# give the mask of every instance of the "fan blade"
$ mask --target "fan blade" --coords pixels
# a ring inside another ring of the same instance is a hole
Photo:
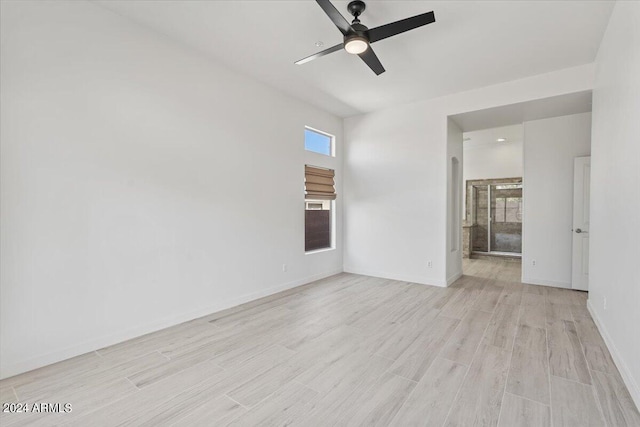
[[[372,43],[398,34],[426,25],[435,22],[434,11],[408,18],[384,25],[368,30],[369,41]]]
[[[372,70],[377,75],[381,74],[386,71],[376,55],[371,46],[369,46],[364,52],[358,55]]]
[[[335,7],[329,0],[315,0],[318,4],[342,33],[344,35],[350,34],[355,32],[349,23],[340,13]]]
[[[310,56],[304,58],[295,62],[295,64],[300,65],[311,61],[315,59],[343,49],[343,43],[336,45],[324,50]]]

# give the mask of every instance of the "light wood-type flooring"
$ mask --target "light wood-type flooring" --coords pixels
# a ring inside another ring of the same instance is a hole
[[[640,426],[640,416],[586,308],[587,293],[521,284],[519,262],[466,260],[464,276],[448,289],[342,273],[301,287],[1,381],[0,394],[2,402],[72,403],[71,413],[0,414],[0,425],[147,426],[332,426],[581,426]]]

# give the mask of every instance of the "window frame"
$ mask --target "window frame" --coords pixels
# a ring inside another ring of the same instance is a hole
[[[306,138],[302,141],[305,143],[304,150],[307,152],[327,157],[335,158],[336,156],[335,140],[335,136],[326,132],[317,129],[309,126],[305,126],[304,129],[314,133],[328,137],[330,141],[330,146],[329,148],[330,154],[320,153],[316,151],[308,150],[306,147]]]

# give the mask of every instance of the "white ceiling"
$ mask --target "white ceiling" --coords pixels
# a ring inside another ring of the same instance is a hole
[[[313,0],[245,1],[97,0],[96,3],[207,54],[218,62],[343,117],[422,99],[431,98],[583,64],[593,62],[613,6],[613,1],[546,1],[538,0],[516,1],[369,1],[361,21],[370,28],[433,10],[436,16],[436,23],[375,43],[373,47],[387,71],[378,77],[356,57],[340,51],[303,65],[293,65],[295,61],[322,49],[314,45],[321,40],[325,48],[341,42],[342,35]],[[340,12],[349,17],[346,7],[348,1],[333,1]]]
[[[493,128],[468,132],[463,133],[464,143],[464,148],[473,148],[481,146],[496,144],[510,144],[523,141],[523,124],[513,125]],[[496,141],[500,138],[504,138],[507,140],[503,142]]]

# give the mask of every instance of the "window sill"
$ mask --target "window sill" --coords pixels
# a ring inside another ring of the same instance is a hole
[[[305,252],[305,255],[315,254],[318,253],[327,252],[335,250],[335,248],[333,247],[328,247],[330,248],[326,248],[309,251]]]

